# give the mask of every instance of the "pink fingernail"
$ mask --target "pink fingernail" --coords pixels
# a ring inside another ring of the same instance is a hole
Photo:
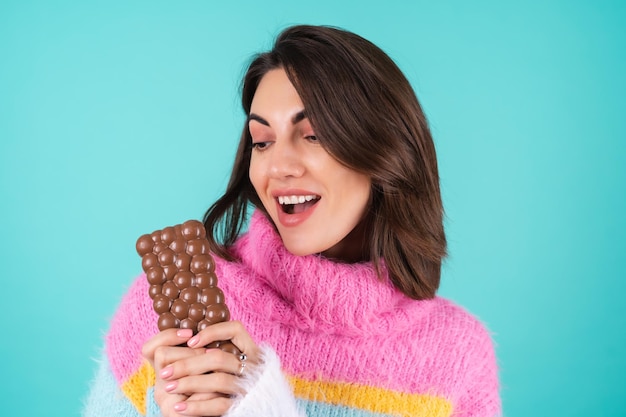
[[[187,408],[187,404],[184,402],[179,402],[181,403],[176,403],[173,408],[174,408],[174,410],[178,412],[183,411]]]
[[[188,340],[187,344],[191,347],[197,344],[199,340],[200,339],[196,336],[195,336]]]
[[[192,329],[179,329],[177,332],[177,336],[183,338],[188,338],[192,336],[193,334],[193,333]]]
[[[167,392],[171,392],[172,391],[176,388],[177,384],[177,381],[172,381],[165,385],[165,389]]]
[[[173,373],[173,369],[171,365],[169,365],[167,366],[161,370],[160,375],[161,378],[164,379],[170,377]]]

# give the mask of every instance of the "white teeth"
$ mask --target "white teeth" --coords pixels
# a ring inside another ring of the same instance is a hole
[[[294,195],[290,196],[279,196],[278,199],[279,204],[283,205],[290,204],[301,204],[312,200],[318,198],[314,195],[302,195],[300,196]]]

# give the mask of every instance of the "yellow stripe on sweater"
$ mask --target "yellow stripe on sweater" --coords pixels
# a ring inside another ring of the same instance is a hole
[[[296,397],[307,400],[354,408],[376,413],[396,415],[406,417],[418,416],[425,417],[451,417],[453,409],[452,404],[446,398],[425,394],[411,394],[375,387],[357,384],[319,381],[311,381],[295,377],[288,377]],[[150,364],[146,362],[121,387],[122,391],[142,415],[146,415],[146,395],[148,388],[153,387],[155,383],[155,375],[154,370]]]
[[[453,409],[451,402],[444,398],[432,395],[422,394],[411,394],[375,387],[350,383],[327,382],[321,381],[310,381],[294,377],[289,377],[290,382],[297,397],[307,400],[354,408],[376,413],[396,415],[409,417],[413,416],[434,417],[451,417]]]
[[[142,415],[146,415],[146,399],[147,389],[155,385],[155,375],[154,370],[148,362],[144,362],[138,371],[131,375],[127,381],[121,386],[121,389],[126,396],[132,403],[135,407]]]

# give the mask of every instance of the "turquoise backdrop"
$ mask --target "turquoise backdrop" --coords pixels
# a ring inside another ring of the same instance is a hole
[[[78,416],[109,319],[122,294],[141,267],[133,245],[139,234],[201,215],[225,187],[243,115],[238,106],[238,85],[244,66],[254,52],[267,48],[279,30],[294,23],[330,24],[353,30],[382,47],[396,60],[412,82],[430,120],[438,151],[451,254],[444,267],[441,295],[454,299],[480,317],[494,333],[501,372],[505,416],[626,416],[626,275],[624,239],[626,224],[626,5],[623,1],[313,1],[49,1],[0,1],[0,243],[2,268],[1,371],[2,416]]]

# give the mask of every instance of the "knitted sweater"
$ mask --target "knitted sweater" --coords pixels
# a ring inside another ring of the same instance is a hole
[[[348,417],[399,416],[477,416],[492,417],[501,415],[496,362],[490,336],[482,324],[463,309],[440,297],[424,301],[411,300],[394,288],[387,279],[380,281],[370,263],[342,264],[317,256],[294,256],[286,250],[270,222],[257,211],[252,217],[248,233],[239,238],[234,248],[239,262],[229,262],[216,258],[216,271],[233,319],[241,321],[256,342],[264,346],[265,366],[247,382],[248,395],[238,400],[228,415],[287,416],[295,415]],[[140,275],[126,294],[111,323],[99,369],[86,404],[85,416],[160,416],[152,394],[154,371],[141,357],[141,345],[158,331],[145,277]],[[271,409],[278,404],[284,405],[283,410]]]

